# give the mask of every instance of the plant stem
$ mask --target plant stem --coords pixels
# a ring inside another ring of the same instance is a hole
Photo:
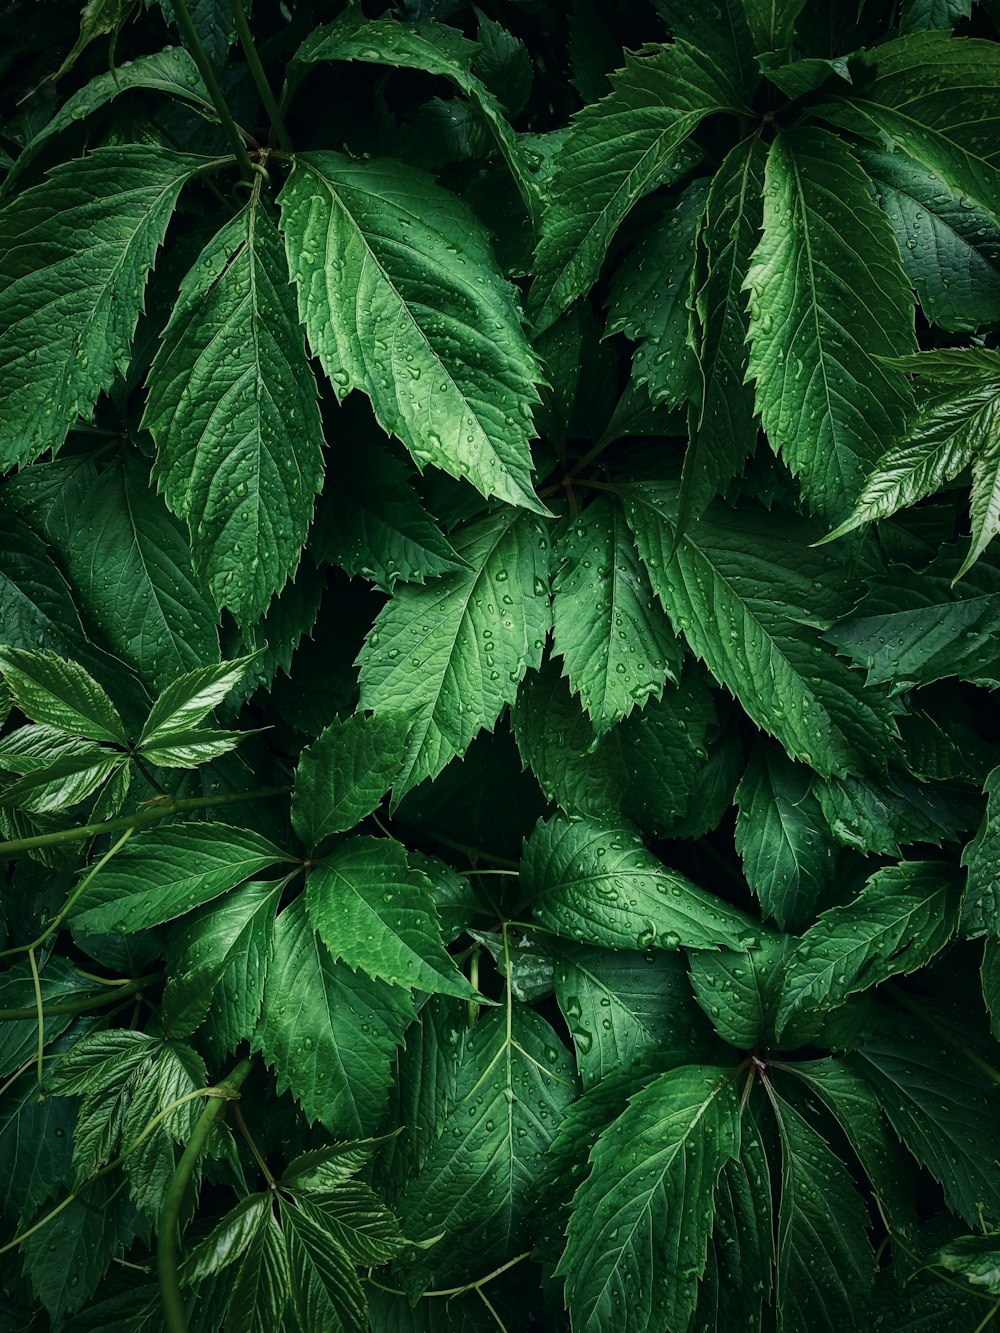
[[[270,1189],[275,1190],[277,1182],[250,1131],[238,1101],[234,1105],[234,1116],[241,1133],[250,1150]]]
[[[230,144],[242,174],[248,182],[252,182],[255,174],[253,165],[250,161],[242,135],[228,107],[222,90],[191,17],[185,0],[174,0],[174,11],[184,42],[195,61]]]
[[[230,1100],[236,1100],[251,1067],[251,1057],[245,1057],[219,1086],[218,1093],[206,1105],[195,1127],[168,1185],[157,1223],[157,1264],[166,1333],[189,1333],[178,1273],[178,1226],[183,1199],[198,1160],[208,1141],[212,1128]]]
[[[35,997],[35,1006],[34,1011],[37,1022],[37,1083],[40,1090],[44,1087],[44,1011],[38,970],[33,947],[28,949],[28,958],[31,971]]]
[[[241,0],[229,0],[240,42],[247,60],[250,71],[267,113],[274,133],[282,150],[291,154],[293,147],[283,117],[272,92],[256,49],[243,5]]]
[[[24,1020],[39,1016],[41,1019],[64,1014],[79,1014],[117,1003],[121,998],[130,996],[146,989],[162,980],[165,974],[160,972],[135,979],[101,995],[78,1001],[67,1001],[43,1007],[35,1006],[0,1009],[0,1022]],[[29,955],[30,960],[33,956],[33,950]]]
[[[146,809],[138,813],[75,828],[22,838],[0,843],[0,860],[24,851],[85,840],[105,834],[127,830],[131,832],[175,813],[200,810],[218,805],[235,804],[287,794],[291,789],[286,786],[275,786],[244,793],[232,793],[209,797],[186,798],[166,797],[149,802]]]

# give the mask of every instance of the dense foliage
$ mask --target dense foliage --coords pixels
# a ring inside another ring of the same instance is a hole
[[[996,756],[1000,636],[1000,49],[996,0],[699,0],[409,0],[401,5],[211,0],[12,1],[0,13],[3,173],[0,205],[0,848],[7,864],[0,983],[0,1291],[3,1328],[253,1333],[570,1328],[611,1333],[984,1329],[1000,1307],[1000,776]]]

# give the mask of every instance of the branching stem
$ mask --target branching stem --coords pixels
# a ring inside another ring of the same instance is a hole
[[[248,182],[254,179],[254,167],[249,157],[243,137],[230,111],[221,87],[191,17],[185,0],[174,0],[174,11],[184,42],[195,61],[220,120],[243,176]]]

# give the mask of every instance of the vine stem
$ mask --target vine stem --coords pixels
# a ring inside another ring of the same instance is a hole
[[[0,843],[0,860],[24,851],[85,840],[105,834],[127,830],[131,832],[176,813],[201,810],[218,805],[235,804],[287,794],[292,788],[285,786],[274,786],[247,792],[230,793],[216,796],[191,798],[159,797],[147,803],[146,809],[136,814],[64,830],[12,840]]]
[[[221,87],[191,17],[185,0],[174,0],[174,10],[178,25],[186,45],[196,63],[244,178],[249,182],[253,182],[255,170],[247,152],[243,137],[230,111]]]
[[[241,0],[229,0],[238,36],[259,94],[266,110],[274,133],[282,150],[291,154],[293,147],[282,114],[275,99],[258,54]]]
[[[78,1014],[118,1003],[121,999],[145,990],[162,980],[166,974],[159,972],[125,982],[101,995],[78,1001],[67,1001],[47,1006],[36,1005],[19,1008],[0,1009],[0,1022],[23,1020],[35,1017],[45,1018],[67,1014]],[[33,950],[29,955],[30,960],[33,956]]]
[[[178,1237],[180,1213],[184,1197],[198,1160],[208,1141],[212,1128],[230,1100],[238,1100],[240,1088],[250,1071],[252,1059],[246,1056],[220,1084],[202,1112],[167,1187],[157,1224],[157,1265],[166,1333],[189,1333],[178,1272]]]

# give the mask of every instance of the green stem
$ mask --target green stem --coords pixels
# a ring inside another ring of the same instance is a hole
[[[33,947],[28,949],[28,957],[32,976],[35,998],[34,1015],[37,1021],[37,1083],[40,1090],[44,1088],[44,1021],[45,1017],[38,970]]]
[[[277,1188],[277,1182],[249,1129],[238,1102],[234,1106],[234,1117],[239,1129],[267,1183],[269,1188],[273,1190]]]
[[[472,950],[469,962],[469,979],[471,986],[478,991],[479,987],[479,967],[480,947],[478,946]],[[480,1004],[475,999],[468,999],[467,1004],[467,1027],[471,1030],[477,1023],[480,1011]]]
[[[139,813],[65,830],[0,842],[0,860],[24,851],[85,840],[105,834],[136,830],[176,813],[200,810],[218,805],[233,804],[287,794],[291,789],[286,786],[275,786],[244,793],[232,793],[209,797],[187,798],[165,797],[149,802],[146,809]]]
[[[41,1019],[64,1014],[79,1014],[118,1003],[121,998],[130,996],[149,988],[163,979],[164,973],[160,972],[135,979],[105,994],[83,1000],[63,1002],[43,1007],[35,1006],[0,1009],[0,1022],[24,1020],[37,1017]],[[29,955],[29,959],[33,957],[33,950]]]
[[[166,1333],[189,1333],[178,1273],[178,1241],[179,1219],[184,1197],[198,1160],[208,1141],[212,1128],[230,1100],[238,1099],[240,1088],[250,1071],[252,1059],[245,1056],[219,1086],[220,1096],[213,1097],[204,1108],[167,1187],[157,1224],[157,1264]]]
[[[174,11],[184,42],[195,61],[243,175],[248,182],[252,182],[255,174],[253,165],[248,155],[242,135],[229,109],[222,90],[188,10],[186,0],[174,0]]]
[[[241,0],[229,0],[240,42],[257,89],[268,115],[273,130],[282,150],[289,153],[294,150],[282,115],[269,84],[255,46],[244,8]]]

